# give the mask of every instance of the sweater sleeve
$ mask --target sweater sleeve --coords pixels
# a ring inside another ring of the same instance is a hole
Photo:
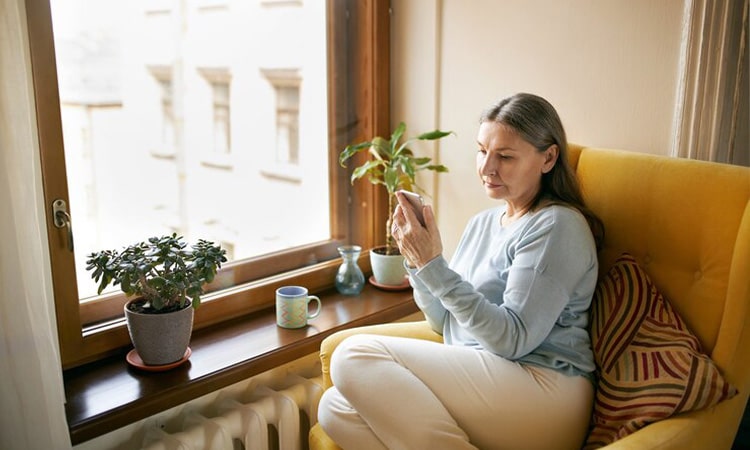
[[[425,316],[428,323],[434,331],[442,335],[445,321],[447,313],[446,309],[437,297],[433,296],[427,287],[415,276],[417,269],[408,267],[406,267],[410,275],[410,284],[414,290],[413,293],[415,302]]]
[[[507,281],[504,292],[497,292],[503,300],[492,302],[448,266],[444,258],[438,258],[421,268],[415,276],[433,296],[437,298],[459,326],[467,331],[486,349],[509,359],[517,359],[530,353],[544,341],[574,296],[574,292],[585,273],[596,267],[595,251],[588,249],[593,245],[588,228],[582,218],[573,218],[571,213],[541,215],[542,219],[533,221],[523,232],[519,239],[508,249],[512,261],[507,270]],[[580,306],[584,313],[589,303]],[[499,276],[503,267],[496,267]]]

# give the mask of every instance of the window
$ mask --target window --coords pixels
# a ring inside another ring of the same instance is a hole
[[[236,259],[225,265],[195,316],[196,330],[272,305],[275,285],[293,280],[314,290],[330,287],[338,264],[336,246],[344,241],[376,246],[387,205],[382,193],[363,182],[352,187],[344,170],[337,166],[338,151],[348,143],[388,131],[388,1],[333,0],[247,10],[245,1],[229,1],[221,8],[206,8],[201,0],[164,4],[155,9],[130,2],[26,0],[46,204],[62,198],[69,205],[76,242],[76,253],[67,250],[67,231],[55,227],[48,209],[48,226],[58,328],[63,365],[66,369],[93,360],[130,343],[120,312],[126,300],[118,291],[90,296],[77,286],[90,275],[81,269],[87,245],[91,249],[112,248],[110,237],[131,237],[130,241],[178,230],[191,242],[200,237],[228,244]],[[79,97],[93,116],[77,111],[77,131],[71,134],[60,115],[68,115],[63,96],[66,65],[54,63],[64,56],[67,43],[75,52],[120,49],[124,59],[91,65],[67,65],[91,71],[68,79],[90,80],[84,75],[107,74],[96,99]],[[292,192],[289,184],[258,175],[256,162],[269,147],[258,143],[259,136],[271,136],[271,147],[290,163],[296,159],[306,177]],[[265,98],[255,81],[268,82],[240,63],[253,60],[261,67],[293,67],[294,48],[304,47],[299,84],[275,89]],[[283,229],[293,221],[279,213],[278,204],[294,197],[294,192],[316,193],[286,210],[308,215],[319,214],[315,227]],[[207,151],[230,153],[234,159],[230,171],[193,163]],[[288,32],[304,26],[277,27],[283,19],[313,25],[319,33],[317,40],[291,36]],[[89,33],[76,42],[75,31],[65,27],[65,17],[90,21]],[[201,67],[229,67],[232,82],[202,76]],[[86,167],[89,186],[81,190],[97,197],[93,202],[78,194],[79,174],[71,172],[76,167]],[[123,41],[107,36],[123,23],[133,32]],[[254,39],[231,34],[239,30],[281,34]],[[77,154],[67,136],[76,136],[90,144]],[[270,101],[276,114],[259,114],[253,106]],[[110,20],[88,14],[98,9],[116,12]],[[96,229],[88,229],[87,216],[103,218]],[[304,167],[305,161],[322,162],[322,171]],[[248,179],[267,184],[254,189],[240,183]],[[165,150],[171,141],[175,158],[159,157]],[[99,140],[106,128],[116,137],[106,143]],[[100,50],[92,45],[94,36],[105,36]],[[147,180],[164,182],[162,190],[147,186]],[[252,42],[278,42],[276,50]],[[89,154],[86,165],[72,159]],[[316,72],[309,68],[315,61],[322,69]],[[190,195],[198,195],[197,203],[189,203]],[[279,134],[288,142],[277,146]],[[259,220],[265,216],[276,219],[270,222]],[[321,156],[304,156],[321,150]]]
[[[213,130],[214,140],[213,151],[217,154],[229,154],[231,145],[230,142],[230,129],[229,88],[229,82],[211,82],[213,93]]]
[[[228,69],[218,69],[198,68],[199,72],[206,81],[206,85],[210,87],[210,108],[206,108],[211,114],[211,120],[206,122],[212,125],[210,132],[213,141],[208,145],[208,151],[204,157],[209,164],[215,164],[219,166],[232,167],[228,157],[231,153],[230,96],[230,78]]]
[[[276,86],[277,105],[276,112],[276,153],[277,161],[281,163],[292,164],[298,164],[299,154],[299,86]]]
[[[263,74],[267,78],[275,93],[276,138],[275,143],[275,163],[297,165],[299,156],[299,125],[300,79],[297,70],[262,70]]]
[[[269,88],[273,91],[274,102],[269,112],[275,116],[274,130],[275,128],[274,146],[269,149],[271,154],[262,168],[264,175],[292,182],[299,182],[304,175],[300,165],[300,139],[299,135],[300,125],[300,88],[301,80],[300,71],[296,69],[261,69],[262,74],[268,81]]]
[[[149,70],[158,88],[158,93],[157,97],[161,106],[158,121],[160,124],[160,129],[159,138],[151,150],[152,156],[167,158],[173,158],[175,153],[175,131],[173,107],[173,92],[171,68],[164,66],[151,66]]]

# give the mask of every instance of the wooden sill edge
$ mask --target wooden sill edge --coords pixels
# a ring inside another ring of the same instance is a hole
[[[271,308],[208,329],[196,331],[190,343],[193,352],[190,362],[168,372],[156,373],[145,372],[129,367],[124,361],[124,354],[65,372],[66,410],[72,444],[76,445],[271,369],[317,351],[323,339],[336,331],[361,326],[394,321],[418,311],[410,290],[398,292],[384,292],[367,285],[360,296],[348,297],[331,290],[320,294],[323,304],[323,312],[304,330],[285,330],[275,326],[275,311]],[[108,403],[102,408],[97,409],[97,403]],[[129,395],[130,400],[117,401]]]

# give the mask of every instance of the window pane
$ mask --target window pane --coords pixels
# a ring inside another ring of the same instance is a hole
[[[191,0],[183,1],[51,0],[69,194],[74,236],[79,297],[94,296],[96,287],[85,267],[86,255],[97,250],[118,248],[154,235],[177,232],[192,242],[202,237],[223,244],[237,261],[330,238],[326,86],[326,1],[274,3],[239,0],[215,1]],[[281,139],[287,161],[296,165],[295,177],[267,176],[276,164]],[[293,67],[296,86],[274,86],[263,71],[284,73]]]

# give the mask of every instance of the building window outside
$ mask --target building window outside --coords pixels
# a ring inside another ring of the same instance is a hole
[[[173,149],[175,144],[174,139],[174,119],[173,112],[172,89],[172,85],[171,80],[165,79],[158,81],[161,89],[161,110],[162,126],[161,141],[166,149]]]
[[[206,94],[201,97],[206,99],[200,103],[205,105],[204,109],[192,113],[199,114],[205,123],[196,125],[201,129],[205,130],[210,137],[210,141],[202,141],[205,148],[201,151],[202,164],[212,167],[229,169],[233,168],[232,147],[232,130],[231,126],[232,116],[231,82],[230,69],[226,67],[216,68],[199,67],[197,71],[204,80],[204,86],[208,89],[200,89]],[[189,109],[192,105],[186,105],[186,114],[190,114]],[[239,103],[246,103],[248,99],[239,99]],[[185,89],[192,89],[196,87],[187,85]]]
[[[171,158],[175,156],[175,123],[173,101],[173,88],[171,67],[165,66],[153,66],[148,69],[154,79],[157,86],[157,96],[160,106],[158,114],[160,126],[159,137],[156,143],[152,149],[152,155],[156,157]]]
[[[276,96],[276,162],[284,164],[298,164],[299,160],[299,86],[283,86],[275,86]]]
[[[228,155],[231,150],[230,106],[229,83],[223,81],[211,82],[213,94],[213,132],[214,140],[213,151],[218,155]]]
[[[273,153],[270,158],[266,158],[266,163],[261,169],[265,176],[296,183],[300,181],[301,174],[300,169],[302,156],[300,146],[300,109],[302,76],[300,69],[270,69],[266,68],[261,70],[262,75],[267,81],[272,93],[274,103],[273,108],[269,110],[275,117],[275,145],[268,150]]]

